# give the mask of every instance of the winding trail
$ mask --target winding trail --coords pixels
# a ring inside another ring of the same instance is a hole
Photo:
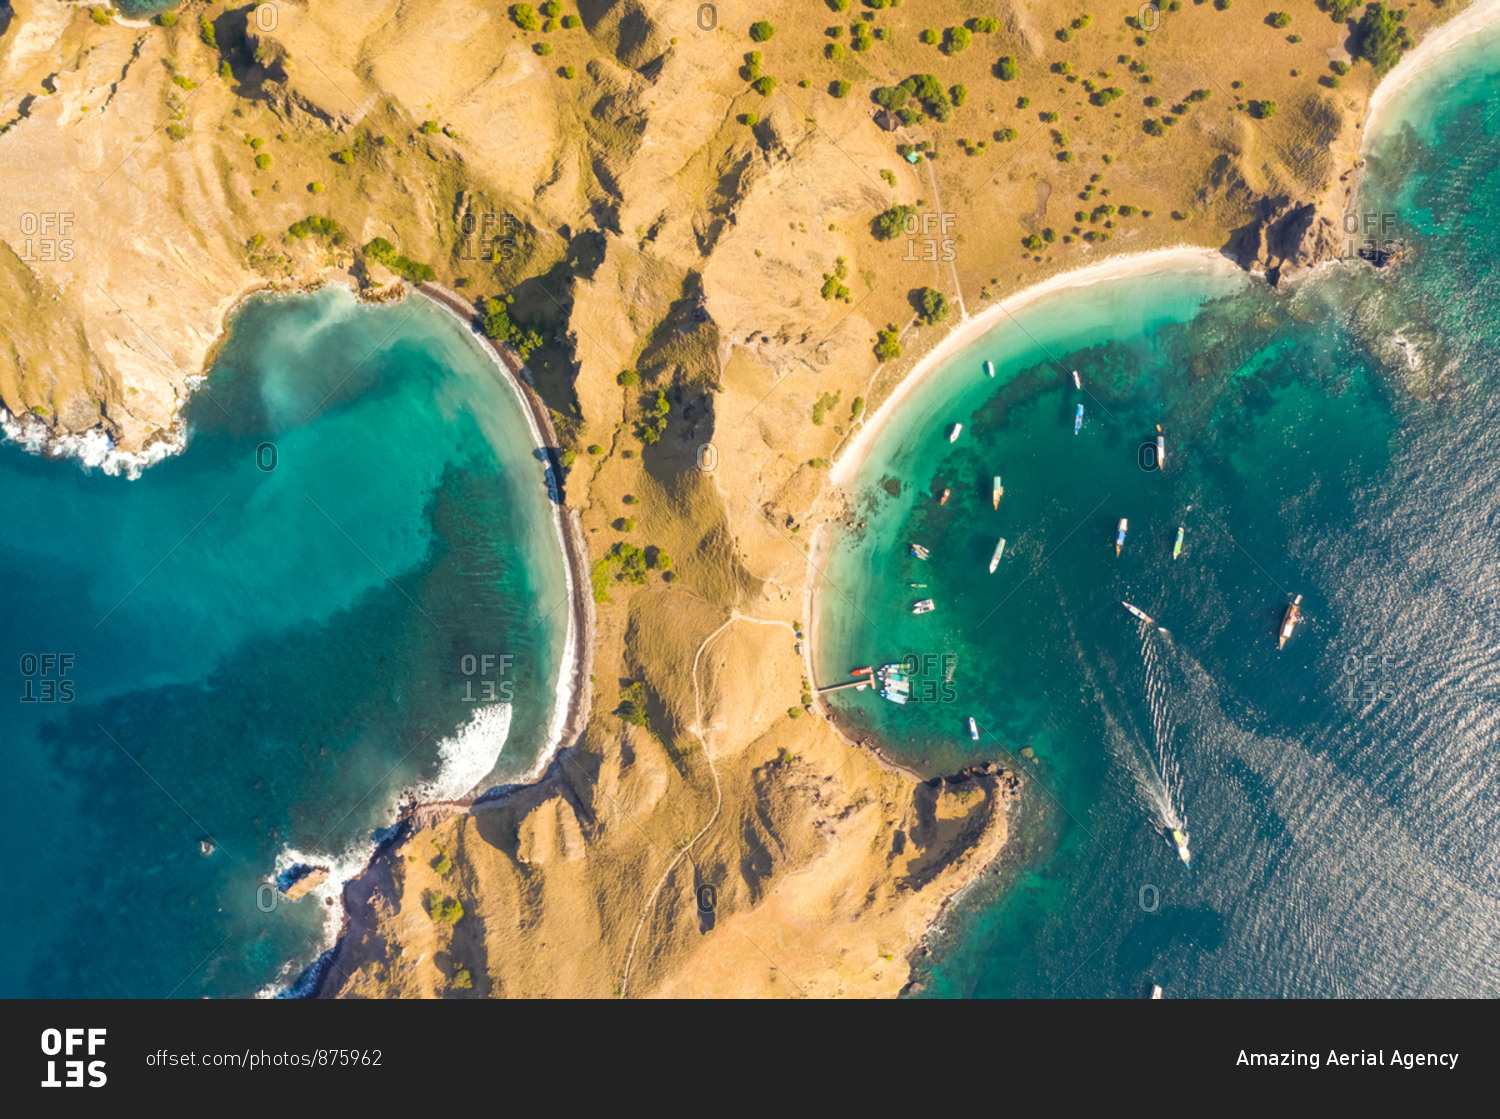
[[[722,791],[717,771],[709,752],[702,722],[701,691],[698,684],[698,668],[701,657],[707,646],[736,621],[745,621],[763,625],[782,626],[796,633],[790,622],[754,618],[732,610],[729,619],[704,639],[696,651],[692,667],[692,677],[694,686],[695,716],[692,731],[699,740],[715,783],[715,805],[710,818],[694,837],[684,844],[663,872],[644,904],[633,935],[622,973],[619,998],[626,999],[630,972],[639,937],[664,885],[683,858],[689,854],[691,848],[716,823],[722,808]]]

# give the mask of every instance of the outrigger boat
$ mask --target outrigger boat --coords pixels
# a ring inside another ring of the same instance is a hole
[[[1128,522],[1126,518],[1121,518],[1117,527],[1116,550],[1118,558],[1125,541],[1128,527]]]
[[[899,704],[905,704],[910,696],[910,678],[902,669],[899,663],[883,665],[875,674],[875,678],[880,686],[880,693],[883,698]]]
[[[984,364],[985,371],[990,378],[995,378],[995,369],[992,361],[987,360]]]
[[[1081,383],[1078,371],[1073,369],[1072,376],[1076,388],[1081,390]]]
[[[1130,613],[1146,623],[1154,624],[1154,619],[1132,604],[1131,603],[1122,601],[1122,603]]]
[[[989,571],[992,575],[995,572],[1002,557],[1006,544],[1005,538],[1000,538],[996,548],[993,553],[989,565]]]
[[[968,722],[971,739],[975,741],[979,740],[979,732],[976,721],[973,717],[969,717]]]
[[[1084,414],[1084,406],[1078,403],[1075,419],[1074,429],[1075,435],[1080,432]]]
[[[1179,526],[1173,550],[1173,557],[1175,561],[1179,557],[1182,550],[1185,530],[1184,526]]]
[[[951,494],[951,490],[948,488],[944,488],[940,498],[940,506],[946,504]]]
[[[1286,610],[1279,634],[1279,649],[1283,648],[1292,635],[1296,625],[1300,619],[1300,604],[1303,598],[1299,593]]]
[[[997,475],[993,477],[992,490],[992,505],[994,509],[998,510],[999,503],[1004,493],[1001,476]]]
[[[911,607],[912,614],[924,614],[933,610],[935,607],[934,601],[931,598],[915,601]]]
[[[949,436],[949,443],[956,443],[962,431],[962,423],[955,423],[952,427]]]
[[[1183,864],[1190,865],[1190,853],[1188,847],[1189,837],[1184,829],[1171,829],[1171,839]]]
[[[909,554],[917,559],[926,561],[929,557],[929,552],[927,548],[919,544],[911,543],[909,550]]]

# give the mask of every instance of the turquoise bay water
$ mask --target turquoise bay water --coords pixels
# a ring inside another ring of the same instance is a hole
[[[884,433],[854,484],[869,527],[836,548],[820,600],[819,682],[843,679],[854,666],[914,657],[918,701],[899,708],[865,692],[835,696],[847,720],[878,735],[893,754],[936,773],[993,759],[1030,775],[1003,865],[956,906],[919,978],[926,995],[1142,998],[1158,982],[1170,997],[1500,994],[1496,855],[1500,853],[1496,524],[1500,522],[1500,412],[1493,400],[1500,336],[1492,215],[1500,211],[1500,118],[1487,118],[1500,94],[1499,32],[1459,47],[1402,94],[1381,121],[1361,209],[1391,215],[1411,259],[1383,277],[1363,268],[1337,269],[1280,294],[1241,277],[1165,274],[1066,292],[1029,307],[935,374]],[[1275,632],[1290,595],[1302,593],[1306,621],[1280,653]],[[1142,470],[1137,452],[1162,426],[1167,469]],[[1193,866],[1180,865],[1165,832],[1181,822],[1192,835]],[[998,536],[1009,542],[997,574],[985,570]],[[905,556],[909,540],[930,547],[928,564]],[[990,477],[1006,484],[999,511],[990,509]],[[1120,517],[1131,525],[1122,555],[1112,546]],[[1156,627],[1135,621],[1122,599],[1154,616]],[[930,615],[907,612],[920,596],[937,601]],[[1179,524],[1187,530],[1182,558],[1170,554]],[[1087,409],[1082,434],[1071,431],[1077,402]],[[945,441],[951,422],[965,424],[957,445]]]
[[[129,481],[0,446],[0,483],[8,503],[0,541],[0,580],[10,591],[0,657],[16,700],[61,684],[45,654],[67,655],[71,702],[12,702],[4,736],[5,855],[17,896],[0,973],[4,995],[238,996],[286,984],[323,949],[333,886],[290,904],[263,886],[297,856],[357,862],[403,789],[423,785],[455,795],[522,776],[547,742],[567,626],[566,582],[541,466],[519,403],[471,337],[427,303],[365,308],[339,288],[311,296],[252,300],[236,314],[230,339],[188,412],[188,449]]]

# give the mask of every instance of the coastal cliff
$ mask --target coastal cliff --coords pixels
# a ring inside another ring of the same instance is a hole
[[[854,20],[791,3],[717,4],[715,28],[628,1],[580,9],[551,29],[480,1],[285,4],[275,33],[256,33],[243,6],[189,2],[170,26],[95,22],[84,9],[20,0],[0,43],[1,402],[54,441],[96,432],[130,455],[182,439],[181,414],[238,298],[251,289],[305,285],[334,270],[371,289],[436,280],[448,309],[494,332],[517,377],[524,366],[572,518],[564,529],[581,617],[594,603],[592,703],[568,716],[562,752],[539,782],[495,802],[422,811],[344,894],[350,922],[322,982],[326,995],[894,993],[908,980],[907,958],[944,905],[1002,851],[1012,781],[994,772],[927,786],[848,745],[811,700],[808,661],[796,648],[811,578],[806,542],[843,508],[827,467],[954,321],[1085,264],[1185,243],[1209,246],[1278,281],[1345,253],[1341,225],[1356,188],[1360,125],[1378,73],[1350,53],[1350,28],[1309,3],[1294,4],[1291,34],[1266,25],[1264,13],[1193,4],[1140,28],[1137,4],[1112,6],[1072,28],[1045,3],[1003,3],[997,23],[950,52],[920,41],[926,23],[962,27],[968,11],[891,8]],[[893,112],[876,125],[875,92],[931,72]],[[1421,8],[1406,19],[1413,38],[1451,11]],[[746,29],[764,18],[776,33],[752,40]]]

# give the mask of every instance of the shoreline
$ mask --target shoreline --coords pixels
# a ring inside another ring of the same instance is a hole
[[[947,360],[1015,312],[1050,295],[1075,288],[1162,271],[1181,271],[1194,264],[1210,267],[1226,274],[1245,273],[1245,269],[1216,249],[1182,246],[1134,252],[1078,266],[1032,285],[955,324],[933,349],[922,356],[861,426],[833,463],[828,478],[831,487],[841,487],[849,483],[901,402]]]
[[[545,746],[532,766],[517,779],[499,788],[505,791],[535,783],[546,773],[560,749],[581,737],[587,722],[592,697],[591,676],[593,653],[594,615],[587,547],[583,540],[579,513],[564,502],[556,433],[544,403],[534,388],[525,366],[475,327],[477,314],[470,302],[434,281],[412,286],[410,290],[460,322],[492,361],[504,382],[516,393],[538,449],[547,456],[547,485],[552,508],[552,521],[564,559],[564,575],[569,604],[568,627],[556,685],[557,699]],[[434,807],[442,804],[471,805],[481,800],[495,800],[481,792],[477,797],[464,796],[451,801],[423,802],[416,807]]]
[[[1469,37],[1500,21],[1500,0],[1475,0],[1468,8],[1427,35],[1380,80],[1370,95],[1364,118],[1360,125],[1363,134],[1359,151],[1362,158],[1368,149],[1371,137],[1381,113],[1398,94],[1445,53]]]

